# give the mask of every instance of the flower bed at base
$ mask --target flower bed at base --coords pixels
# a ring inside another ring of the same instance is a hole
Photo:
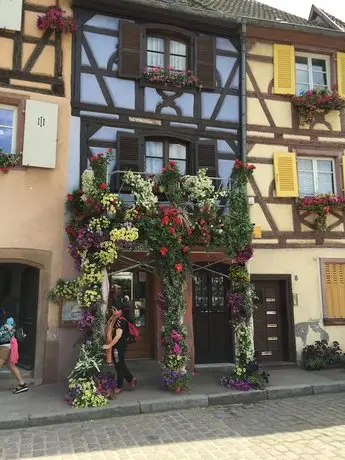
[[[141,243],[147,248],[148,257],[145,261],[156,273],[162,284],[162,292],[157,302],[162,316],[161,342],[163,353],[161,364],[162,383],[166,389],[180,392],[189,388],[190,374],[187,369],[188,354],[187,335],[184,320],[186,305],[184,294],[187,278],[192,275],[190,253],[193,246],[203,245],[206,249],[220,246],[235,262],[230,268],[229,275],[232,281],[232,291],[228,298],[234,322],[237,349],[236,358],[237,367],[232,378],[239,380],[246,377],[253,357],[250,320],[254,305],[254,293],[246,266],[253,253],[250,243],[252,233],[246,191],[247,180],[255,168],[236,160],[235,165],[232,190],[217,191],[205,170],[200,170],[196,176],[182,176],[175,162],[171,161],[160,175],[147,180],[129,170],[124,175],[124,182],[131,187],[134,203],[129,207],[124,205],[118,195],[111,193],[106,183],[106,171],[111,152],[106,155],[98,154],[90,158],[91,170],[86,170],[82,177],[82,187],[67,196],[66,209],[71,217],[66,229],[70,244],[69,250],[81,275],[76,280],[60,281],[50,294],[50,300],[58,303],[65,299],[76,299],[84,311],[79,322],[82,344],[77,362],[69,378],[69,402],[76,407],[95,407],[104,405],[111,396],[111,383],[101,373],[106,356],[102,348],[105,340],[105,315],[108,299],[103,297],[102,285],[108,269],[114,264],[123,245]],[[230,212],[225,215],[219,204],[219,197],[227,198]],[[169,205],[160,205],[157,194],[164,194]],[[253,375],[258,373],[252,369]]]

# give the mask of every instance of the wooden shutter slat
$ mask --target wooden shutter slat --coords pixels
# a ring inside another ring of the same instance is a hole
[[[139,78],[142,74],[140,54],[142,33],[140,25],[124,21],[120,21],[119,42],[119,58],[118,75],[127,78]]]
[[[324,281],[325,285],[325,298],[326,302],[325,309],[325,316],[328,318],[345,318],[345,264],[341,263],[325,263]]]
[[[116,171],[122,171],[131,170],[137,172],[142,172],[144,168],[143,165],[143,159],[141,154],[140,141],[139,137],[137,135],[128,133],[122,133],[118,133],[116,155]],[[116,190],[118,191],[120,187],[122,182],[122,178],[123,174],[117,174],[117,177],[115,178]],[[125,191],[129,190],[128,186],[123,186],[121,190]]]
[[[216,152],[216,143],[212,140],[207,140],[203,141],[198,141],[196,144],[196,154],[195,159],[196,173],[199,169],[203,169],[207,168],[207,175],[214,178],[218,176],[217,159]]]
[[[345,53],[343,52],[338,52],[337,55],[337,71],[338,87],[338,91],[340,95],[340,96],[345,97]]]
[[[215,85],[215,71],[216,67],[215,62],[215,40],[213,36],[198,36],[196,38],[195,45],[196,75],[199,78],[203,88],[208,88],[213,89]]]
[[[289,94],[293,95],[296,93],[295,70],[295,50],[294,46],[290,45],[286,45],[274,44],[274,94]]]
[[[298,197],[299,193],[298,188],[297,172],[296,159],[296,154],[293,152],[285,152],[281,153],[273,153],[276,193],[277,197]]]

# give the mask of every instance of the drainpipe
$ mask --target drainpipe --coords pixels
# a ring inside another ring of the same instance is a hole
[[[243,162],[246,162],[246,155],[247,157],[246,148],[246,102],[246,33],[247,29],[245,20],[241,24],[241,97],[240,105],[241,109],[241,157]]]

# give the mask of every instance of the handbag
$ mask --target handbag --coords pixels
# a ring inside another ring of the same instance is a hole
[[[26,337],[26,335],[23,329],[24,328],[18,328],[16,331],[15,336],[18,342],[20,343],[24,341]]]

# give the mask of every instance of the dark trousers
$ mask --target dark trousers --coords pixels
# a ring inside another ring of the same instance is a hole
[[[128,370],[124,357],[125,353],[125,349],[123,348],[118,348],[118,349],[114,347],[113,350],[113,359],[115,368],[117,375],[117,386],[118,388],[122,388],[124,379],[129,383],[132,381],[133,377],[129,370]]]

